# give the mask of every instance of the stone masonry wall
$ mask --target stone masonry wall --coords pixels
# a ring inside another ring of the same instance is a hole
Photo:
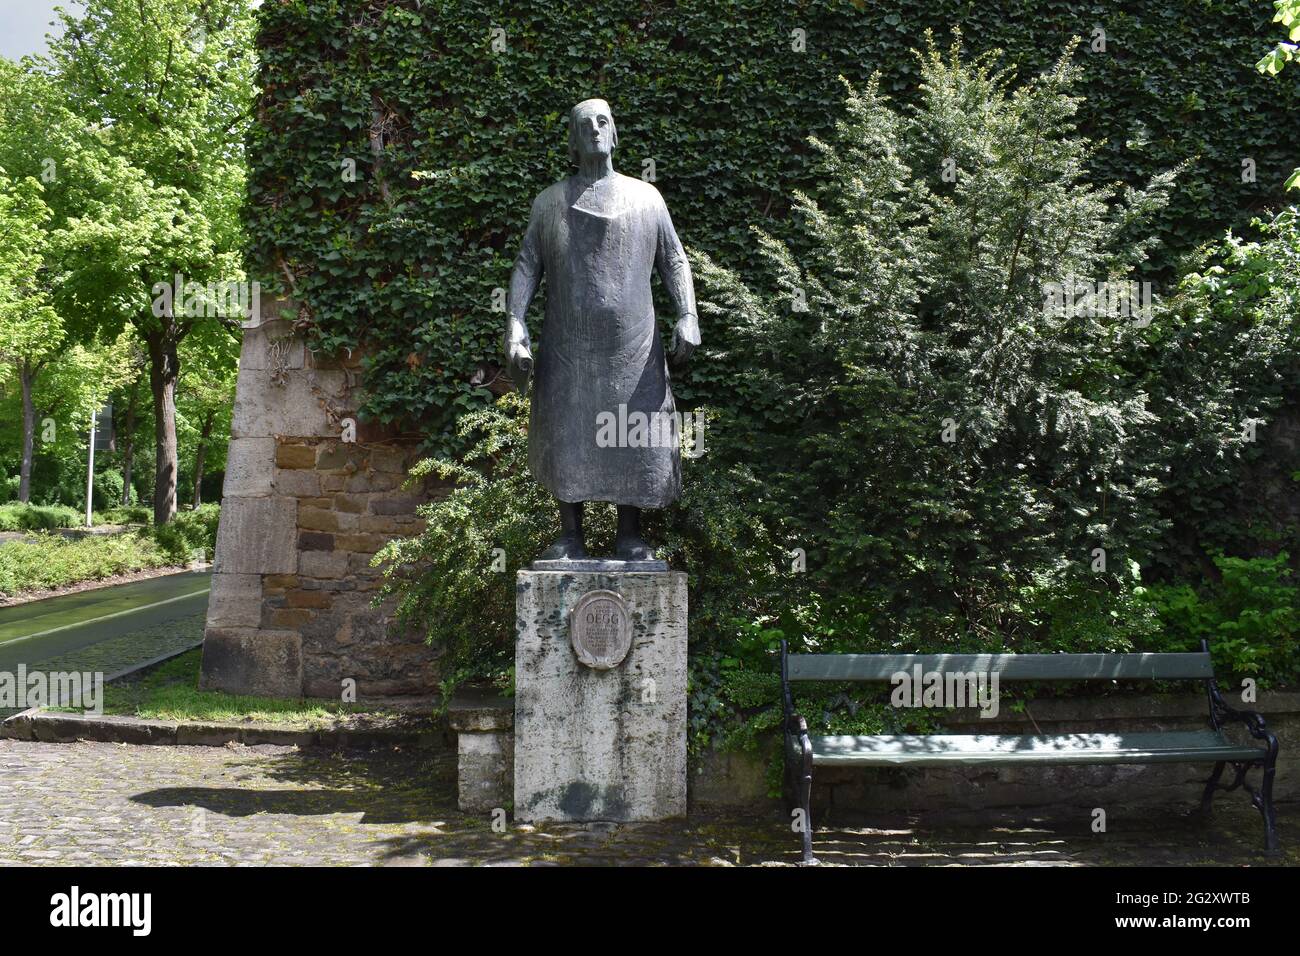
[[[201,686],[238,693],[339,698],[345,678],[355,679],[358,698],[431,693],[436,681],[435,655],[420,633],[403,633],[393,620],[392,603],[373,607],[380,572],[369,565],[375,553],[390,539],[419,531],[415,507],[437,492],[432,483],[413,491],[402,488],[415,457],[418,437],[355,423],[355,441],[346,440],[357,403],[360,356],[334,360],[315,355],[280,315],[285,302],[264,303],[263,324],[244,333],[204,645]]]

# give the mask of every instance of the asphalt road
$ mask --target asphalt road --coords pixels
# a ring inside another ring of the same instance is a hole
[[[91,645],[203,612],[207,605],[211,571],[191,571],[43,600],[0,609],[0,671],[14,671],[18,664],[32,665]]]

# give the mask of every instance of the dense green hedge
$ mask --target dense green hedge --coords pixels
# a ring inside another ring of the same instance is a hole
[[[73,508],[61,505],[43,506],[15,503],[0,504],[0,532],[47,530],[76,527],[84,522],[84,514]]]
[[[415,417],[434,438],[450,435],[454,417],[488,397],[471,379],[498,356],[503,317],[492,311],[494,289],[504,287],[533,195],[567,172],[564,143],[567,108],[580,98],[599,94],[611,102],[621,137],[615,166],[635,176],[649,158],[685,243],[744,273],[757,261],[751,222],[782,234],[790,189],[810,185],[809,134],[827,135],[843,104],[839,73],[857,82],[880,70],[884,92],[913,90],[924,31],[932,28],[942,43],[957,26],[973,53],[1001,46],[1023,73],[1048,67],[1073,34],[1085,38],[1077,56],[1085,70],[1082,130],[1099,142],[1098,176],[1133,183],[1189,160],[1174,201],[1156,225],[1167,244],[1152,265],[1167,275],[1171,258],[1281,198],[1281,185],[1299,157],[1293,103],[1300,71],[1264,78],[1252,66],[1276,38],[1269,4],[1256,0],[1143,0],[1123,5],[1055,0],[900,0],[894,3],[683,0],[679,3],[554,2],[531,7],[478,0],[280,0],[261,7],[262,99],[251,144],[251,261],[263,281],[290,290],[303,305],[299,318],[326,351],[366,343],[372,350],[365,413],[386,422]],[[744,402],[747,390],[761,387],[738,373],[739,366],[717,356],[698,363],[678,391],[683,399]],[[726,329],[705,328],[706,346],[726,345]],[[1106,52],[1089,50],[1096,25],[1106,32]],[[1256,183],[1241,182],[1245,157],[1255,160]],[[795,30],[806,30],[806,52],[794,52]],[[355,182],[343,174],[347,159],[356,162]]]
[[[0,545],[0,597],[61,587],[143,570],[187,565],[201,553],[210,559],[214,553],[220,510],[216,504],[206,504],[195,510],[180,512],[171,524],[137,528],[120,534],[65,538],[43,533]]]

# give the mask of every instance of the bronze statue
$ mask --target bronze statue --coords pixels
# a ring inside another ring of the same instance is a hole
[[[681,495],[681,476],[678,420],[651,294],[651,273],[658,271],[678,314],[669,355],[675,368],[682,368],[700,339],[690,268],[662,197],[652,184],[614,172],[611,154],[619,139],[607,102],[589,98],[570,111],[569,152],[578,172],[544,190],[535,200],[510,282],[505,350],[513,380],[524,388],[533,375],[529,443],[530,471],[558,501],[563,534],[539,557],[543,560],[587,559],[582,524],[585,501],[608,501],[618,506],[615,558],[625,561],[653,560],[653,550],[640,533],[640,510],[667,506]],[[535,367],[525,315],[543,277],[547,280],[545,320]]]

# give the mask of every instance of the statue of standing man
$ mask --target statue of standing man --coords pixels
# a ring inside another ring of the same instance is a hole
[[[675,368],[682,368],[700,339],[690,268],[662,197],[652,184],[614,172],[611,153],[619,140],[607,102],[589,98],[570,111],[569,152],[578,172],[544,190],[536,199],[510,282],[505,350],[512,378],[521,385],[534,375],[529,437],[529,464],[534,477],[558,500],[563,534],[539,557],[544,560],[584,560],[583,512],[586,501],[614,502],[618,516],[614,558],[625,561],[652,560],[654,551],[641,535],[640,510],[667,507],[681,492],[679,426],[651,293],[651,273],[657,271],[678,314],[669,355]],[[543,338],[535,365],[525,315],[544,275],[547,285]]]

